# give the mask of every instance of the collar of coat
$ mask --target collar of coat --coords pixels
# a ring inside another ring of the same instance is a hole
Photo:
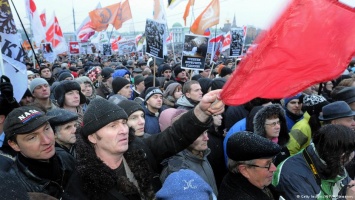
[[[133,149],[129,148],[124,154],[127,163],[137,181],[140,188],[139,189],[126,177],[122,176],[118,177],[115,171],[108,167],[101,159],[97,157],[93,147],[87,142],[79,134],[77,142],[77,171],[82,181],[82,188],[90,199],[98,199],[108,193],[111,189],[116,188],[116,190],[124,196],[140,196],[140,193],[148,199],[154,198],[155,193],[150,182],[151,178],[150,174],[152,174],[149,165],[144,157],[144,153],[142,153],[140,149]],[[130,140],[134,140],[134,136],[129,135]]]

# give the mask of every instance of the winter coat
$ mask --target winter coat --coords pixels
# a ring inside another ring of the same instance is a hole
[[[177,109],[181,109],[190,110],[194,108],[195,106],[196,105],[190,102],[192,101],[188,101],[190,100],[184,95],[182,96],[178,99],[176,103],[178,107],[177,108]]]
[[[203,158],[199,157],[195,155],[190,151],[186,149],[174,156],[164,161],[163,161],[162,165],[165,166],[160,176],[161,181],[164,182],[165,180],[171,173],[179,171],[181,169],[189,169],[197,173],[204,181],[210,185],[213,190],[214,194],[217,195],[218,193],[217,187],[213,171],[210,164],[207,159],[207,157],[210,153],[210,149],[207,149],[207,150],[203,152]]]
[[[161,185],[158,174],[160,171],[159,164],[165,159],[176,154],[186,148],[198,138],[202,132],[208,128],[212,121],[212,117],[205,123],[201,123],[194,114],[193,110],[188,112],[171,126],[161,133],[153,135],[150,137],[141,139],[133,136],[131,131],[129,138],[129,149],[124,153],[124,157],[138,184],[140,192],[135,185],[124,176],[118,176],[116,172],[103,163],[96,155],[94,148],[90,144],[79,137],[77,144],[78,165],[74,174],[70,180],[63,199],[103,199],[107,200],[112,199],[141,199],[140,194],[143,194],[146,199],[153,199],[155,193],[160,189]]]
[[[253,123],[254,125],[254,133],[259,135],[263,137],[266,137],[265,124],[266,119],[270,116],[277,115],[279,119],[280,123],[280,131],[277,144],[279,144],[282,148],[281,153],[276,156],[274,163],[276,166],[282,162],[284,160],[290,156],[290,154],[286,146],[289,141],[290,137],[288,133],[287,128],[284,109],[278,104],[273,104],[264,107],[258,111],[254,117]]]
[[[97,95],[102,97],[106,99],[107,99],[111,92],[111,89],[106,87],[104,83],[101,83],[99,87],[96,89],[96,93]]]
[[[226,110],[224,114],[225,117],[223,118],[225,122],[225,127],[227,131],[236,123],[244,118],[249,114],[249,110],[246,109],[244,105],[240,105],[238,106],[229,106]]]
[[[224,178],[220,187],[218,198],[218,200],[266,200],[279,199],[279,195],[271,184],[267,187],[270,191],[273,196],[273,198],[271,198],[259,188],[250,183],[247,178],[246,178],[241,174],[236,174],[229,172],[228,172],[226,176]]]
[[[15,158],[10,155],[5,153],[0,150],[0,171],[4,172],[8,172],[11,168],[11,167],[15,161]]]
[[[323,191],[332,190],[337,191],[337,189],[340,189],[337,193],[341,196],[345,196],[346,190],[341,190],[342,189],[337,186],[341,185],[346,187],[351,179],[349,177],[345,169],[343,175],[338,175],[338,178],[331,180],[326,180],[322,174],[322,169],[326,169],[326,166],[321,160],[317,154],[314,146],[312,142],[308,147],[304,149],[299,153],[287,159],[278,166],[276,171],[275,171],[272,183],[280,193],[285,199],[299,199],[299,195],[301,194],[305,196],[304,198],[311,199],[317,199],[316,196],[321,193],[324,195]],[[322,191],[316,180],[303,154],[303,151],[307,151],[321,179],[321,185],[332,185],[332,187],[327,189],[322,186]],[[330,198],[324,198],[327,199],[332,199]]]
[[[164,106],[161,107],[157,113],[154,113],[150,112],[146,106],[147,105],[142,105],[143,109],[144,109],[145,117],[145,121],[144,132],[146,133],[153,134],[151,135],[156,134],[161,132],[159,124],[159,116],[162,111],[166,109],[166,107]]]
[[[56,148],[56,152],[55,157],[56,155],[60,168],[61,178],[60,182],[56,182],[42,178],[37,176],[28,169],[26,165],[17,158],[13,167],[9,172],[16,175],[22,184],[25,188],[27,192],[33,192],[44,193],[52,196],[59,199],[62,198],[63,190],[66,186],[68,181],[74,170],[75,166],[75,162],[74,157],[69,154],[63,149]]]
[[[310,116],[307,112],[305,112],[304,117],[304,118],[295,124],[292,128],[290,134],[289,132],[290,137],[290,141],[287,145],[288,150],[289,149],[291,155],[295,155],[296,154],[310,144],[312,137],[312,133],[311,128],[309,124]]]

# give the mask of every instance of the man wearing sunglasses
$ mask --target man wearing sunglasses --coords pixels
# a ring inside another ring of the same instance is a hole
[[[277,144],[266,138],[250,132],[243,131],[233,135],[228,139],[227,144],[228,166],[229,171],[224,178],[220,187],[218,198],[219,200],[234,199],[253,199],[257,200],[261,199],[265,200],[278,199],[279,195],[275,191],[271,183],[276,166],[273,163],[274,157],[281,152],[281,147]]]

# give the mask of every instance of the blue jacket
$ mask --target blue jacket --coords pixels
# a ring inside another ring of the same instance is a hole
[[[227,167],[228,157],[226,151],[226,147],[229,136],[230,137],[235,133],[246,130],[246,118],[243,118],[243,119],[234,124],[227,133],[224,139],[223,143],[223,147],[225,162],[225,163]]]
[[[145,104],[142,105],[142,106],[144,110],[145,116],[145,121],[144,132],[147,133],[152,134],[156,134],[161,132],[159,124],[159,116],[162,111],[166,109],[165,105],[164,107],[163,105],[158,112],[157,117],[156,114],[149,111]]]

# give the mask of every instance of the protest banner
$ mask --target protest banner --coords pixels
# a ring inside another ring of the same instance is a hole
[[[196,35],[185,35],[185,39],[182,59],[182,63],[181,67],[186,69],[203,70],[204,68],[208,45],[208,40],[209,40],[208,36]]]

